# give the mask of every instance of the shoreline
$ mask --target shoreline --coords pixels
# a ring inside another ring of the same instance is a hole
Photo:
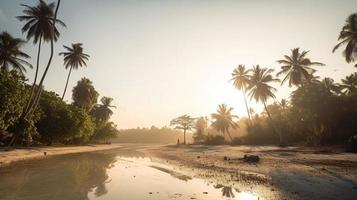
[[[121,144],[116,143],[112,144],[98,144],[78,146],[49,146],[16,148],[6,151],[5,148],[0,148],[0,168],[8,166],[19,161],[29,160],[34,159],[43,158],[48,156],[61,155],[77,153],[91,152],[96,151],[116,149],[124,146]],[[45,153],[46,151],[46,155],[44,155]]]

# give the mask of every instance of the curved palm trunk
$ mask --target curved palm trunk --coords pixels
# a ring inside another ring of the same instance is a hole
[[[266,102],[263,102],[264,106],[264,107],[271,122],[271,126],[272,126],[274,132],[279,135],[279,141],[280,145],[283,145],[284,143],[282,135],[280,131],[277,131],[276,127],[275,126],[272,118],[269,111],[268,110],[266,104]]]
[[[35,97],[35,101],[33,103],[30,107],[28,111],[25,113],[25,117],[31,112],[31,108],[32,108],[32,112],[37,109],[38,102],[40,98],[42,91],[42,87],[43,83],[48,71],[51,64],[54,52],[54,38],[51,38],[50,43],[50,56],[47,65],[39,83],[39,88],[37,92]],[[60,3],[60,0],[57,1],[56,9],[54,14],[53,23],[53,35],[55,31],[55,24]]]
[[[184,144],[186,144],[186,129],[184,129]]]
[[[243,94],[245,104],[248,116],[250,123],[252,122],[251,116],[249,110],[246,98],[245,92],[242,92]]]
[[[66,83],[64,91],[61,100],[62,98],[62,102],[63,101],[67,88],[68,84],[72,69],[72,66],[71,66],[68,74]]]
[[[24,113],[27,113],[28,110],[30,105],[33,98],[34,92],[35,92],[35,88],[37,80],[39,68],[39,63],[41,48],[42,39],[42,35],[41,33],[39,40],[38,52],[36,64],[36,68],[34,80],[31,88],[30,98],[29,99],[27,102],[26,106],[24,110]]]

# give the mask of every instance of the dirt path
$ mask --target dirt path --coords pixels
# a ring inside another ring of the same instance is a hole
[[[122,145],[116,144],[112,144],[110,145],[96,145],[74,146],[69,146],[53,147],[55,146],[47,147],[40,147],[20,148],[14,149],[7,151],[4,150],[6,149],[0,149],[0,167],[3,167],[8,165],[13,162],[24,160],[40,158],[47,156],[67,154],[85,152],[87,152],[105,150],[113,149],[122,147]],[[46,151],[46,156],[45,154]]]

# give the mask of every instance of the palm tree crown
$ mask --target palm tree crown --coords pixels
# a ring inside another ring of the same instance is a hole
[[[285,59],[276,61],[280,64],[282,64],[281,68],[282,70],[276,74],[279,76],[283,74],[285,75],[284,79],[282,80],[282,84],[288,80],[289,78],[289,86],[295,85],[297,86],[303,84],[303,82],[311,80],[312,76],[312,75],[316,70],[310,67],[314,65],[317,66],[324,66],[324,64],[319,62],[313,62],[308,58],[306,58],[306,56],[309,51],[302,51],[300,54],[299,48],[295,48],[291,50],[291,56],[285,55],[284,56]]]
[[[30,58],[30,56],[25,53],[21,51],[21,48],[25,42],[21,39],[17,38],[13,38],[8,32],[2,32],[0,35],[0,67],[3,69],[7,70],[11,67],[15,70],[21,73],[26,72],[26,70],[25,66],[32,68],[32,65],[25,60],[26,59]]]
[[[69,47],[64,45],[63,47],[68,51],[66,52],[62,52],[58,55],[64,55],[64,64],[66,69],[68,69],[70,67],[72,67],[74,69],[78,69],[78,67],[86,66],[86,61],[90,56],[87,54],[83,53],[82,43],[76,43],[74,44],[72,44],[72,48]]]
[[[343,52],[345,59],[347,63],[353,62],[356,60],[357,44],[357,13],[353,13],[346,19],[346,23],[343,27],[339,35],[338,40],[342,40],[333,48],[333,52],[335,52],[341,45],[346,44],[346,46]],[[357,64],[354,66],[357,67]]]
[[[42,0],[39,0],[38,5],[33,7],[31,6],[22,4],[25,8],[23,11],[24,15],[16,17],[21,21],[26,21],[26,24],[22,27],[22,32],[27,32],[27,38],[29,41],[32,37],[34,43],[37,43],[41,37],[45,41],[49,41],[53,38],[56,42],[60,34],[56,27],[52,27],[54,15],[55,3],[48,4]],[[65,27],[65,24],[60,20],[56,19],[56,23],[57,23]]]
[[[97,119],[99,123],[107,122],[112,114],[113,114],[113,110],[112,112],[111,108],[116,108],[116,106],[112,105],[113,99],[114,98],[106,97],[102,97],[100,101],[101,101],[101,104],[97,104],[92,111],[92,115]]]
[[[233,120],[236,118],[238,118],[238,116],[234,115],[232,115],[232,112],[233,108],[231,107],[228,108],[226,104],[220,104],[217,109],[216,113],[211,114],[212,119],[214,120],[212,124],[212,125],[215,129],[223,134],[224,137],[227,132],[231,140],[232,138],[229,133],[229,129],[231,128],[236,129],[238,126],[237,122]]]
[[[340,92],[341,87],[337,84],[336,84],[332,78],[326,77],[323,79],[322,79],[321,83],[324,87],[329,93],[334,93],[339,94]]]
[[[262,68],[261,69],[259,65],[257,65],[253,67],[252,71],[253,73],[251,77],[251,84],[248,88],[250,97],[255,99],[258,102],[266,102],[268,98],[275,98],[275,94],[274,93],[277,89],[269,85],[270,83],[279,82],[279,79],[274,78],[271,74],[274,70],[272,69]]]
[[[340,80],[342,81],[341,88],[345,91],[343,92],[347,95],[357,94],[357,72],[347,76],[345,77],[347,78]]]
[[[233,85],[239,90],[244,90],[249,86],[250,82],[250,76],[249,74],[250,70],[247,70],[245,66],[243,65],[239,65],[238,67],[234,69],[232,73],[232,77],[231,81],[233,81]]]

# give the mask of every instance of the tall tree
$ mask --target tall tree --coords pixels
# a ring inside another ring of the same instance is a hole
[[[43,74],[38,85],[38,89],[39,88],[34,97],[33,104],[31,104],[29,109],[28,110],[25,114],[25,118],[31,111],[32,108],[33,113],[36,109],[41,96],[43,83],[45,79],[49,69],[52,62],[54,51],[54,36],[50,41],[50,56]],[[57,13],[59,8],[60,2],[60,0],[57,0],[57,4],[53,19],[52,24],[53,24],[52,29],[52,33],[54,33],[56,32],[56,27],[55,25],[57,21]],[[54,35],[56,34],[52,34]]]
[[[36,6],[32,6],[21,4],[25,8],[23,11],[24,15],[16,17],[21,21],[25,21],[26,22],[22,29],[22,32],[27,34],[27,39],[30,40],[32,39],[34,44],[38,43],[38,48],[36,65],[36,69],[34,79],[31,90],[30,99],[29,99],[24,112],[27,112],[31,103],[33,100],[38,74],[39,68],[39,64],[41,49],[42,41],[47,42],[51,42],[52,40],[57,41],[59,36],[59,32],[55,26],[53,26],[54,22],[59,24],[65,27],[65,25],[61,20],[55,19],[54,15],[55,3],[48,4],[42,0],[40,0]],[[56,6],[59,7],[59,1]],[[56,12],[58,9],[56,7]]]
[[[99,104],[95,105],[91,112],[92,116],[94,116],[97,122],[97,125],[101,125],[105,124],[113,113],[112,108],[116,108],[116,106],[112,105],[113,98],[107,97],[102,97],[100,101],[101,101],[101,104]]]
[[[239,117],[235,115],[232,115],[232,112],[233,108],[231,107],[228,108],[226,104],[220,104],[217,109],[216,113],[211,114],[212,119],[214,120],[212,123],[212,125],[215,129],[223,134],[223,137],[225,137],[226,132],[232,141],[232,138],[229,131],[230,128],[236,129],[238,126],[238,124],[234,119]]]
[[[273,78],[272,74],[274,70],[266,68],[262,68],[261,69],[259,65],[253,67],[252,71],[253,73],[251,79],[251,84],[249,88],[249,96],[250,96],[252,100],[253,98],[258,102],[262,102],[264,106],[266,112],[271,122],[274,132],[278,133],[273,123],[273,120],[269,111],[267,107],[266,103],[269,98],[275,98],[275,94],[276,88],[272,87],[270,84],[275,82],[279,82],[279,79]],[[278,132],[280,143],[280,145],[284,143],[282,135],[280,131]]]
[[[277,76],[284,74],[285,76],[282,81],[282,84],[289,80],[289,87],[293,86],[291,85],[299,86],[303,85],[305,81],[310,81],[313,75],[312,75],[316,70],[310,67],[313,66],[324,66],[324,64],[319,62],[313,62],[308,58],[306,58],[306,56],[309,51],[305,51],[299,52],[299,48],[295,48],[291,50],[291,56],[285,55],[284,56],[285,59],[280,60],[276,61],[283,66],[281,66],[281,71],[277,73]]]
[[[338,39],[340,42],[334,47],[332,51],[334,52],[342,45],[346,44],[346,46],[343,52],[343,54],[347,63],[349,63],[353,62],[357,59],[356,55],[357,51],[357,13],[353,13],[346,19],[346,23],[345,24],[340,32]],[[355,67],[357,67],[357,64],[355,64]]]
[[[58,55],[63,55],[64,57],[64,64],[66,69],[70,68],[69,69],[69,72],[67,78],[64,91],[62,96],[62,100],[63,100],[66,92],[69,80],[72,70],[72,69],[77,70],[78,68],[79,67],[86,66],[86,59],[88,62],[89,55],[84,53],[83,52],[82,44],[80,43],[74,43],[76,44],[72,44],[72,48],[71,48],[67,46],[62,46],[68,51],[66,52],[62,52]]]
[[[342,79],[341,82],[342,82],[341,87],[345,94],[349,96],[354,95],[352,94],[357,94],[357,74],[356,72],[350,75],[345,77],[345,79]]]
[[[99,95],[97,91],[95,89],[92,83],[89,79],[85,78],[82,78],[81,80],[77,82],[77,85],[73,88],[72,93],[73,104],[78,107],[84,110],[85,111],[90,111],[92,108],[97,102],[98,97]]]
[[[250,121],[251,121],[251,118],[247,102],[246,95],[246,90],[248,87],[250,83],[250,76],[249,74],[250,70],[247,70],[245,66],[244,65],[240,65],[235,69],[234,69],[232,73],[232,77],[231,81],[233,81],[233,85],[239,90],[242,91],[246,108],[247,113]]]
[[[21,49],[25,41],[19,38],[15,38],[11,36],[8,32],[2,32],[0,35],[0,68],[9,71],[10,67],[15,70],[19,72],[22,76],[26,71],[26,67],[32,68],[32,65],[25,60],[26,59],[30,58],[30,56],[23,52]]]
[[[176,118],[172,120],[171,120],[170,124],[171,126],[175,126],[175,129],[180,129],[184,131],[184,144],[186,144],[186,131],[188,130],[192,130],[194,127],[194,121],[195,119],[188,115],[183,115],[181,116]]]

